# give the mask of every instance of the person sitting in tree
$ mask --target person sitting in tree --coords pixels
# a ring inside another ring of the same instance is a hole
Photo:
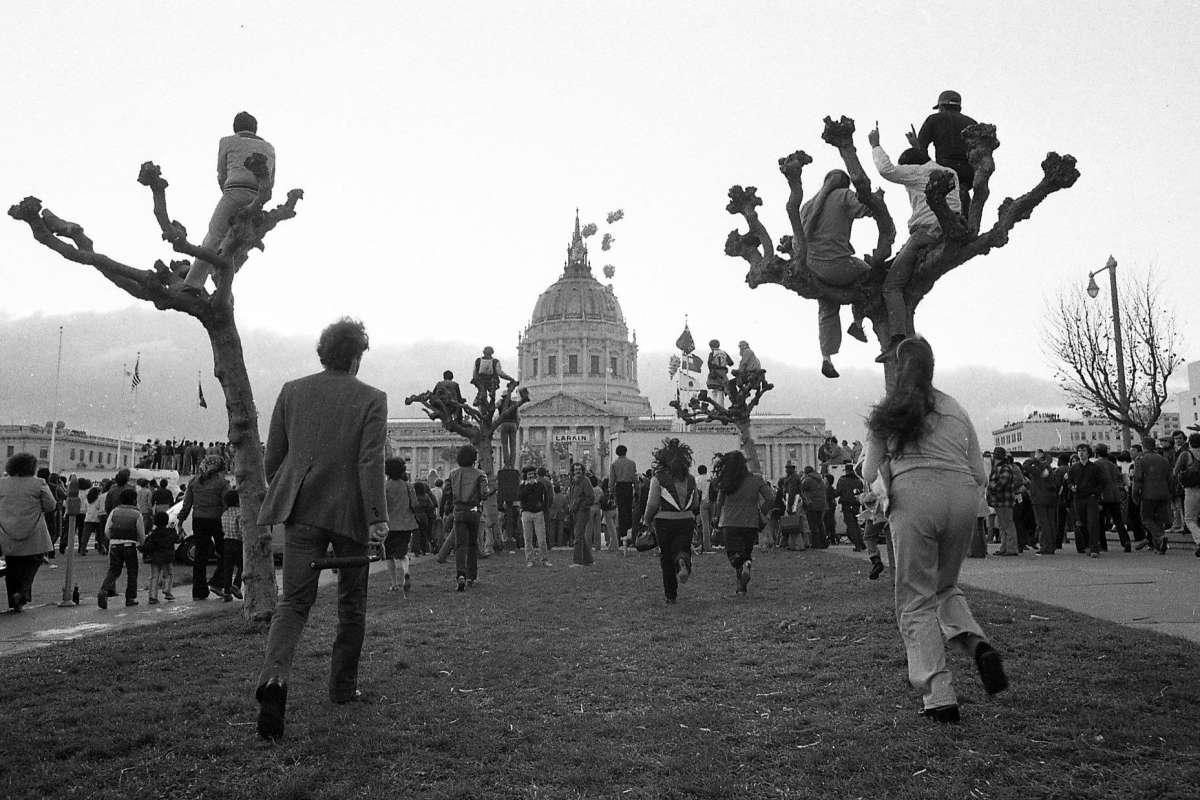
[[[490,403],[495,404],[495,396],[501,378],[505,379],[510,385],[515,387],[517,381],[503,371],[499,360],[494,357],[494,349],[487,345],[483,350],[482,356],[475,359],[471,384],[477,387],[478,393],[475,401],[476,405],[481,404],[486,397]]]
[[[269,199],[275,176],[275,152],[272,145],[257,135],[257,119],[248,112],[241,111],[233,119],[233,135],[223,137],[219,143],[217,167],[218,182],[222,195],[212,215],[207,232],[200,246],[212,250],[217,250],[229,229],[231,217],[239,210],[254,201],[259,192],[259,180],[245,165],[247,158],[254,154],[262,154],[267,160],[267,199]],[[185,277],[184,291],[200,295],[204,290],[205,283],[212,270],[212,265],[201,259],[196,259]],[[241,268],[239,262],[234,268]]]
[[[954,171],[958,176],[961,211],[965,217],[968,212],[970,204],[969,190],[973,186],[974,170],[967,157],[967,147],[961,132],[968,126],[977,124],[975,120],[961,113],[962,96],[955,90],[947,90],[940,93],[937,104],[934,109],[937,113],[928,115],[919,132],[910,130],[907,137],[911,146],[926,152],[930,143],[934,145],[937,163]]]
[[[765,372],[758,358],[746,341],[742,340],[738,342],[740,356],[737,370],[732,371],[733,380],[729,382],[730,395],[737,391],[742,393],[742,397],[746,397],[753,391],[759,388],[764,382]]]
[[[723,406],[725,402],[725,390],[728,380],[728,372],[733,362],[728,353],[721,349],[719,340],[714,339],[709,342],[710,350],[707,360],[708,374],[706,382],[708,396],[717,404]]]
[[[947,194],[946,201],[951,211],[958,212],[962,206],[958,189],[958,177],[952,169],[942,166],[930,159],[924,150],[910,147],[900,155],[898,164],[894,165],[881,146],[878,125],[868,135],[874,163],[882,178],[905,186],[913,210],[908,225],[910,236],[893,260],[883,283],[882,294],[887,310],[890,341],[876,359],[876,363],[885,363],[893,357],[899,342],[915,335],[910,311],[905,301],[904,291],[916,267],[920,251],[942,239],[942,230],[936,216],[929,206],[925,194],[925,188],[932,176],[939,171],[949,173],[954,179],[954,190]]]
[[[458,384],[454,379],[454,373],[448,370],[443,372],[443,379],[436,383],[432,393],[430,405],[439,411],[444,418],[458,422],[462,422],[462,406],[465,402]]]
[[[807,241],[807,266],[819,280],[833,287],[846,287],[861,281],[870,272],[870,267],[862,260],[854,256],[850,238],[853,220],[870,215],[870,209],[859,201],[848,174],[836,168],[826,175],[821,190],[800,209],[801,222]],[[818,299],[819,315],[819,339],[822,358],[821,373],[828,378],[837,378],[839,374],[832,363],[832,356],[839,352],[841,343],[840,302],[822,296]],[[861,325],[863,314],[858,305],[852,305],[853,323],[847,331],[856,339],[867,341]]]

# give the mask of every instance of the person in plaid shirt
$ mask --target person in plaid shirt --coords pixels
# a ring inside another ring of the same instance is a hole
[[[1008,458],[1007,451],[1002,447],[995,447],[993,453],[993,467],[987,488],[987,498],[989,505],[995,509],[997,523],[1001,533],[1001,548],[994,554],[1001,556],[1015,556],[1019,554],[1018,540],[1012,511],[1016,501],[1016,484],[1014,478],[1014,469]]]
[[[224,540],[222,548],[223,574],[224,579],[223,592],[223,600],[230,603],[235,596],[240,601],[243,597],[240,588],[242,579],[243,555],[240,497],[237,490],[231,489],[225,492],[223,498],[225,509],[221,517],[221,523]],[[236,579],[233,578],[236,567]]]

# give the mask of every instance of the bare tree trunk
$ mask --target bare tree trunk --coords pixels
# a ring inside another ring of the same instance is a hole
[[[187,242],[185,226],[169,217],[166,200],[167,181],[153,162],[142,163],[137,181],[152,190],[154,216],[165,240],[178,252],[212,265],[215,293],[196,292],[183,284],[189,261],[155,262],[152,269],[136,269],[96,251],[82,225],[59,218],[31,195],[9,208],[9,216],[28,225],[35,240],[67,260],[92,267],[124,292],[161,310],[176,310],[198,319],[208,333],[214,359],[214,373],[223,388],[228,416],[228,439],[235,452],[235,477],[238,482],[244,531],[243,546],[246,589],[242,615],[248,620],[268,619],[275,608],[277,593],[269,538],[255,522],[265,493],[265,474],[257,411],[233,311],[232,279],[251,248],[261,248],[263,236],[282,221],[293,218],[303,190],[289,190],[286,202],[267,212],[262,206],[269,198],[266,156],[256,153],[247,158],[244,165],[260,180],[256,198],[232,215],[229,231],[216,251]]]
[[[228,312],[215,314],[205,325],[210,337],[214,360],[214,373],[224,393],[228,418],[228,440],[235,454],[234,472],[240,497],[243,525],[243,578],[246,588],[242,610],[244,620],[268,621],[273,613],[278,592],[274,567],[270,532],[257,524],[258,514],[265,495],[266,485],[263,451],[258,424],[258,414],[245,364],[241,340],[231,308]]]
[[[758,475],[763,474],[758,457],[756,443],[752,434],[750,419],[736,421],[736,426],[739,432],[740,447],[746,459],[748,468],[751,473]]]

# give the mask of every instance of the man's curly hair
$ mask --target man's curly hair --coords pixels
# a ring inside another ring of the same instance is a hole
[[[668,438],[663,440],[661,446],[653,451],[652,456],[653,469],[657,472],[665,472],[677,478],[682,478],[686,476],[693,462],[693,452],[690,446],[676,438]]]

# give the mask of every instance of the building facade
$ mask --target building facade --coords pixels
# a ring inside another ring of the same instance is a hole
[[[533,398],[519,411],[518,448],[520,463],[546,467],[553,473],[565,472],[572,463],[582,463],[597,474],[605,474],[621,432],[661,433],[660,440],[679,428],[673,414],[656,419],[652,417],[650,401],[639,392],[636,335],[631,333],[611,284],[603,284],[594,276],[577,212],[574,229],[560,276],[537,298],[528,322],[518,339],[517,379]],[[756,416],[753,429],[766,478],[781,476],[786,462],[817,465],[816,452],[826,434],[822,418]],[[444,477],[454,466],[454,452],[463,440],[429,419],[398,419],[389,421],[388,443],[391,453],[408,461],[411,476],[426,477],[432,471]],[[715,425],[691,427],[687,437],[696,440],[697,459],[710,448],[728,450],[730,432],[736,447],[736,430]],[[494,446],[495,463],[499,464],[498,446]]]
[[[1039,449],[1059,453],[1071,451],[1081,443],[1093,446],[1102,442],[1113,451],[1122,451],[1121,428],[1104,417],[1085,417],[1073,418],[1054,413],[1034,411],[1024,419],[1008,423],[993,431],[993,447],[1001,446],[1014,455],[1028,455]],[[1180,427],[1180,414],[1172,412],[1163,412],[1158,423],[1150,432],[1156,438],[1168,437]]]
[[[47,426],[34,425],[0,425],[0,450],[6,459],[19,452],[27,452],[37,456],[39,468],[50,468],[61,474],[111,471],[130,466],[130,443],[126,441],[119,442],[114,438],[92,435],[84,431],[59,427],[54,434],[53,452],[54,456],[51,467],[51,431]]]

